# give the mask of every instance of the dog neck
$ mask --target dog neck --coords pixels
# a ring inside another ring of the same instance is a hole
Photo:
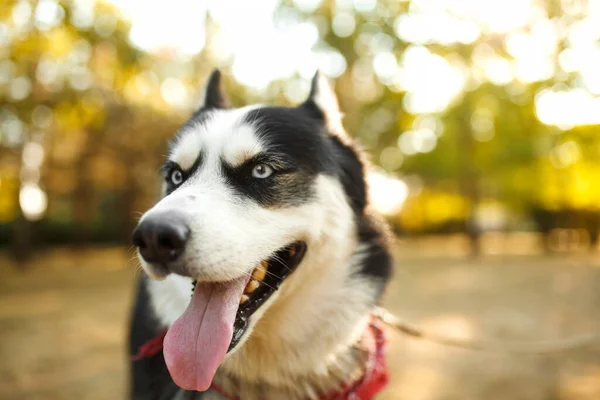
[[[268,400],[284,398],[288,399],[299,400],[329,398],[331,393],[339,393],[350,385],[359,381],[365,375],[369,358],[369,351],[360,341],[354,345],[346,348],[333,355],[322,371],[315,371],[302,375],[297,374],[284,379],[278,378],[280,384],[269,383],[265,380],[249,381],[225,372],[218,372],[215,378],[211,392],[214,392],[208,398],[252,400],[264,399]]]
[[[368,351],[360,348],[360,342],[369,321],[369,316],[375,303],[377,285],[357,272],[367,251],[358,243],[354,227],[327,225],[331,227],[314,242],[301,265],[281,290],[277,298],[255,325],[251,335],[240,349],[226,358],[216,374],[215,382],[226,393],[243,400],[259,399],[297,399],[318,398],[318,393],[326,393],[337,390],[351,378],[363,375]]]

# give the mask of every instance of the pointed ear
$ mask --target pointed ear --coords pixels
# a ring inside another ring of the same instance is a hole
[[[200,102],[199,107],[208,109],[213,108],[226,109],[231,107],[222,85],[221,73],[219,70],[215,69],[209,77],[205,87],[204,95]]]
[[[328,80],[321,71],[317,71],[311,82],[311,87],[309,97],[302,105],[304,107],[309,108],[315,111],[319,118],[323,119],[327,126],[337,131],[342,125],[341,123],[342,115],[340,111],[336,95]]]

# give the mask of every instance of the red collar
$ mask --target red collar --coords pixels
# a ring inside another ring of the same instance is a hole
[[[359,380],[346,383],[340,391],[327,394],[321,397],[320,400],[371,400],[387,385],[389,377],[387,367],[385,361],[385,348],[386,340],[385,335],[381,321],[375,317],[372,317],[368,329],[365,333],[364,339],[369,351],[369,356],[365,373]],[[132,357],[132,362],[145,358],[153,357],[161,351],[164,337],[166,333],[166,330],[141,346],[138,353]],[[239,399],[231,397],[220,388],[213,384],[211,388],[231,400],[239,400]]]

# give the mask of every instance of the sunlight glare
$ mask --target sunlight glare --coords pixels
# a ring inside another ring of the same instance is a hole
[[[423,46],[410,46],[403,54],[400,70],[393,88],[399,90],[404,90],[408,92],[404,99],[404,104],[407,111],[414,114],[442,112],[463,92],[466,79],[464,72],[449,63],[445,58],[431,52]]]
[[[58,25],[64,17],[65,12],[63,8],[56,1],[52,0],[40,0],[37,5],[35,12],[35,24],[38,29],[43,30],[48,30],[53,27]]]
[[[446,8],[449,12],[462,18],[475,21],[487,31],[494,33],[504,33],[515,30],[521,27],[525,26],[537,9],[533,4],[533,0],[459,0],[455,1],[433,0],[420,0],[419,3],[437,3],[437,7],[442,8]]]
[[[398,63],[394,54],[390,52],[386,51],[385,52],[381,52],[376,55],[373,60],[373,69],[374,71],[382,81],[389,81],[397,73],[398,69]]]
[[[29,168],[39,168],[43,162],[44,156],[44,150],[42,145],[38,143],[34,142],[28,142],[24,147],[22,153],[22,157],[24,165]]]
[[[578,125],[587,125],[600,124],[600,98],[592,96],[590,93],[583,89],[556,90],[546,89],[538,93],[535,98],[535,106],[538,119],[543,123],[549,125],[554,125],[560,127],[570,127]]]
[[[408,186],[403,181],[399,179],[380,172],[370,172],[367,178],[370,198],[373,206],[377,211],[385,215],[393,215],[398,213],[401,209],[408,195]]]
[[[424,44],[437,43],[447,45],[455,43],[460,43],[467,44],[472,43],[478,39],[480,35],[480,30],[475,22],[467,20],[462,20],[448,15],[435,13],[429,14],[409,13],[398,17],[395,22],[394,29],[397,36],[404,41],[416,44]]]
[[[332,24],[332,29],[336,36],[343,38],[351,36],[355,29],[356,23],[353,15],[345,12],[341,12],[336,14],[333,19]]]
[[[321,4],[323,0],[293,0],[294,5],[299,9],[302,11],[306,13],[310,13],[316,10]]]
[[[556,49],[556,39],[549,39],[545,28],[540,28],[538,34],[531,35],[520,32],[513,33],[507,36],[506,41],[506,50],[516,59],[516,76],[518,80],[524,83],[531,83],[537,81],[547,80],[554,75],[554,63],[552,58]]]
[[[22,184],[19,195],[19,203],[24,216],[27,220],[35,221],[42,218],[47,208],[47,195],[37,184],[31,183]]]
[[[175,78],[168,78],[161,84],[160,88],[161,94],[164,100],[169,104],[175,107],[182,108],[189,106],[190,99],[190,95],[185,85],[179,80]]]
[[[170,0],[168,4],[158,1],[128,0],[109,0],[114,4],[121,8],[131,21],[130,40],[136,47],[149,52],[157,52],[164,49],[178,50],[183,54],[188,56],[197,54],[205,47],[205,23],[206,7],[205,2],[199,1],[177,0]]]
[[[381,95],[381,88],[373,78],[373,74],[392,90],[405,92],[403,107],[411,114],[442,113],[467,90],[472,90],[485,80],[499,86],[507,85],[516,80],[526,84],[548,80],[554,76],[556,55],[561,71],[576,73],[579,84],[590,92],[574,90],[563,93],[544,92],[536,97],[536,112],[543,123],[565,127],[598,122],[598,99],[593,96],[600,94],[600,5],[598,0],[590,1],[585,11],[588,15],[565,31],[567,47],[558,54],[563,19],[550,19],[536,0],[411,0],[406,13],[393,20],[393,32],[356,32],[358,20],[377,11],[377,3],[372,0],[336,0],[331,26],[323,26],[316,18],[306,19],[301,14],[313,12],[323,4],[323,0],[292,0],[298,11],[288,7],[279,8],[282,0],[268,0],[252,3],[241,0],[226,0],[210,2],[190,2],[186,0],[173,0],[168,3],[137,0],[108,0],[119,7],[132,24],[130,39],[137,47],[150,52],[170,49],[188,57],[200,52],[205,46],[206,15],[210,15],[216,26],[215,41],[208,50],[218,66],[230,66],[234,80],[257,93],[264,92],[274,81],[293,79],[299,75],[303,80],[285,85],[284,94],[290,101],[299,99],[313,70],[320,68],[329,78],[337,78],[349,68],[356,72],[358,63],[368,62],[370,75],[364,79],[354,79],[354,89],[362,101],[370,101]],[[484,44],[476,45],[470,71],[457,54],[442,56],[426,48],[424,44],[474,44],[484,33],[496,35],[500,49]],[[357,34],[355,47],[360,59],[350,66],[344,55],[320,39],[320,33],[329,29],[342,39]],[[60,80],[63,67],[46,56],[39,65],[36,77],[50,89]],[[48,26],[63,18],[62,9],[55,0],[41,0],[35,11],[36,19]],[[179,85],[164,82],[161,91],[168,101],[183,104],[185,96]],[[391,35],[399,37],[410,44],[402,54],[397,53]],[[18,81],[13,94],[18,98],[29,95],[24,81]],[[409,140],[405,139],[404,154],[418,151]],[[581,107],[563,108],[567,98]],[[481,139],[488,140],[491,131],[486,130]],[[88,86],[83,79],[80,86]]]

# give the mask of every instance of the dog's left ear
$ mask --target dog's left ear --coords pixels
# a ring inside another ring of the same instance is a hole
[[[209,77],[205,87],[204,95],[199,104],[199,108],[209,109],[213,108],[226,109],[231,107],[230,103],[225,93],[222,83],[221,71],[215,69]]]
[[[318,117],[323,120],[328,127],[336,132],[342,128],[341,119],[342,121],[342,115],[339,109],[338,101],[335,93],[328,80],[321,71],[317,71],[311,82],[311,86],[309,98],[300,106],[309,109]]]

